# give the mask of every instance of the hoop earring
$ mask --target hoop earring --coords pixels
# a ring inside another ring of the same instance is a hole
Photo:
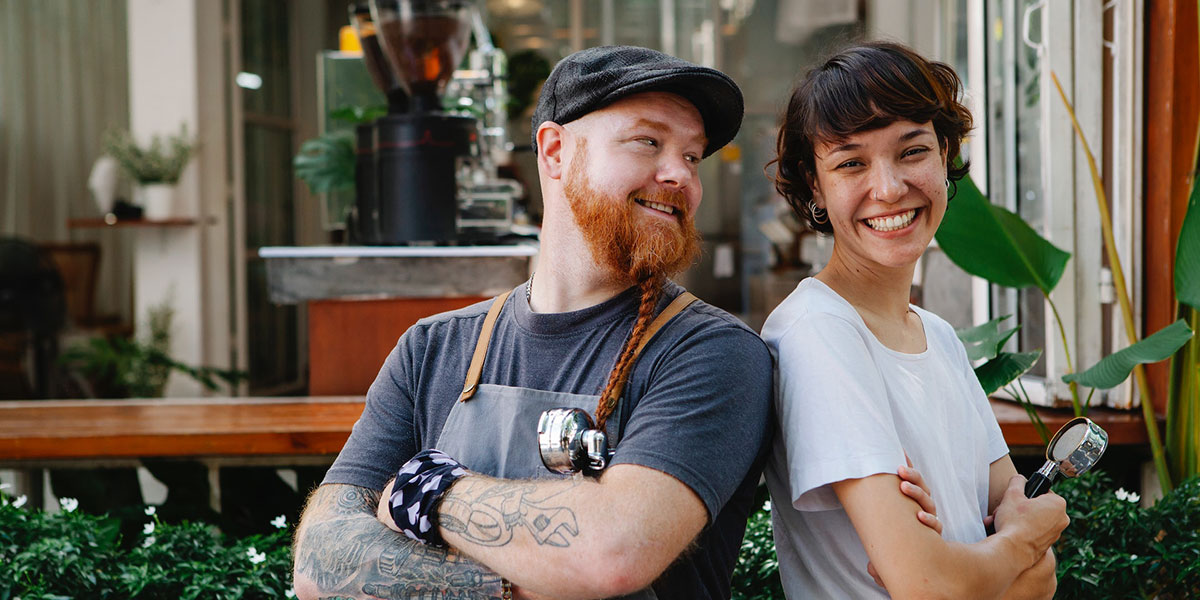
[[[814,201],[810,201],[809,206],[813,221],[819,225],[824,225],[829,222],[828,215],[826,210],[816,205]]]
[[[957,192],[957,182],[949,179],[946,180],[947,185],[948,195],[947,200],[948,202],[954,198]]]

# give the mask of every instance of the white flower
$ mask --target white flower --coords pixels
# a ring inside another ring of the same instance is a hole
[[[143,535],[150,535],[154,533],[155,529],[155,524],[152,522],[145,524],[143,530]]]
[[[295,598],[296,594],[293,589],[289,589],[285,591],[285,597],[290,598]]]
[[[12,506],[15,508],[20,508],[26,504],[27,499],[26,495],[21,495],[12,502]]]
[[[1136,503],[1140,501],[1140,495],[1134,492],[1130,492],[1128,495],[1128,501],[1132,503]]]
[[[284,515],[279,515],[270,522],[275,528],[282,529],[287,527],[286,516]]]
[[[1126,501],[1129,497],[1129,493],[1125,490],[1123,488],[1119,488],[1115,493],[1118,500]]]
[[[149,536],[143,541],[142,547],[147,548],[154,544],[156,542],[156,538],[153,536]]]
[[[156,507],[154,506],[147,506],[144,511],[145,515],[149,516],[153,516],[156,512]]]
[[[252,564],[258,564],[264,562],[266,559],[266,553],[259,553],[254,547],[250,547],[247,552],[249,559]]]
[[[764,511],[769,512],[771,511],[771,503],[768,499],[764,504],[763,509]]]
[[[72,512],[77,509],[79,504],[78,500],[74,498],[64,497],[59,500],[61,508],[67,512]]]
[[[1131,554],[1128,558],[1132,561],[1134,561],[1138,559],[1138,555],[1134,554]]]

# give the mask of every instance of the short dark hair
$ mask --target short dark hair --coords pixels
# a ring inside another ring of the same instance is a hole
[[[832,228],[828,222],[816,223],[810,205],[813,196],[811,182],[815,176],[814,150],[817,144],[841,141],[856,133],[882,128],[902,119],[920,123],[932,122],[941,149],[947,154],[949,180],[956,181],[968,174],[968,163],[956,164],[961,141],[972,128],[972,115],[959,99],[962,92],[961,80],[949,65],[926,59],[908,47],[892,42],[868,42],[842,50],[811,71],[793,90],[777,139],[775,186],[801,220],[814,230],[831,234]]]

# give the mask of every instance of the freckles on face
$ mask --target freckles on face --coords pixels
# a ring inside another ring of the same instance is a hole
[[[898,121],[880,129],[856,133],[843,140],[819,144],[815,150],[816,172],[814,183],[814,202],[827,211],[836,238],[846,251],[886,264],[898,264],[917,257],[933,236],[946,210],[945,157],[931,124]]]

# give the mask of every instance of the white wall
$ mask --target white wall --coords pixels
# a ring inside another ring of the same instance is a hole
[[[198,217],[198,226],[138,228],[134,262],[134,305],[139,325],[144,325],[147,307],[169,300],[175,309],[172,356],[185,363],[227,367],[230,363],[230,338],[227,215],[226,124],[221,3],[204,0],[128,0],[130,129],[141,140],[176,132],[182,124],[198,140],[198,152],[177,186],[176,215]],[[202,386],[176,373],[168,384],[167,396],[192,396],[202,394]]]

